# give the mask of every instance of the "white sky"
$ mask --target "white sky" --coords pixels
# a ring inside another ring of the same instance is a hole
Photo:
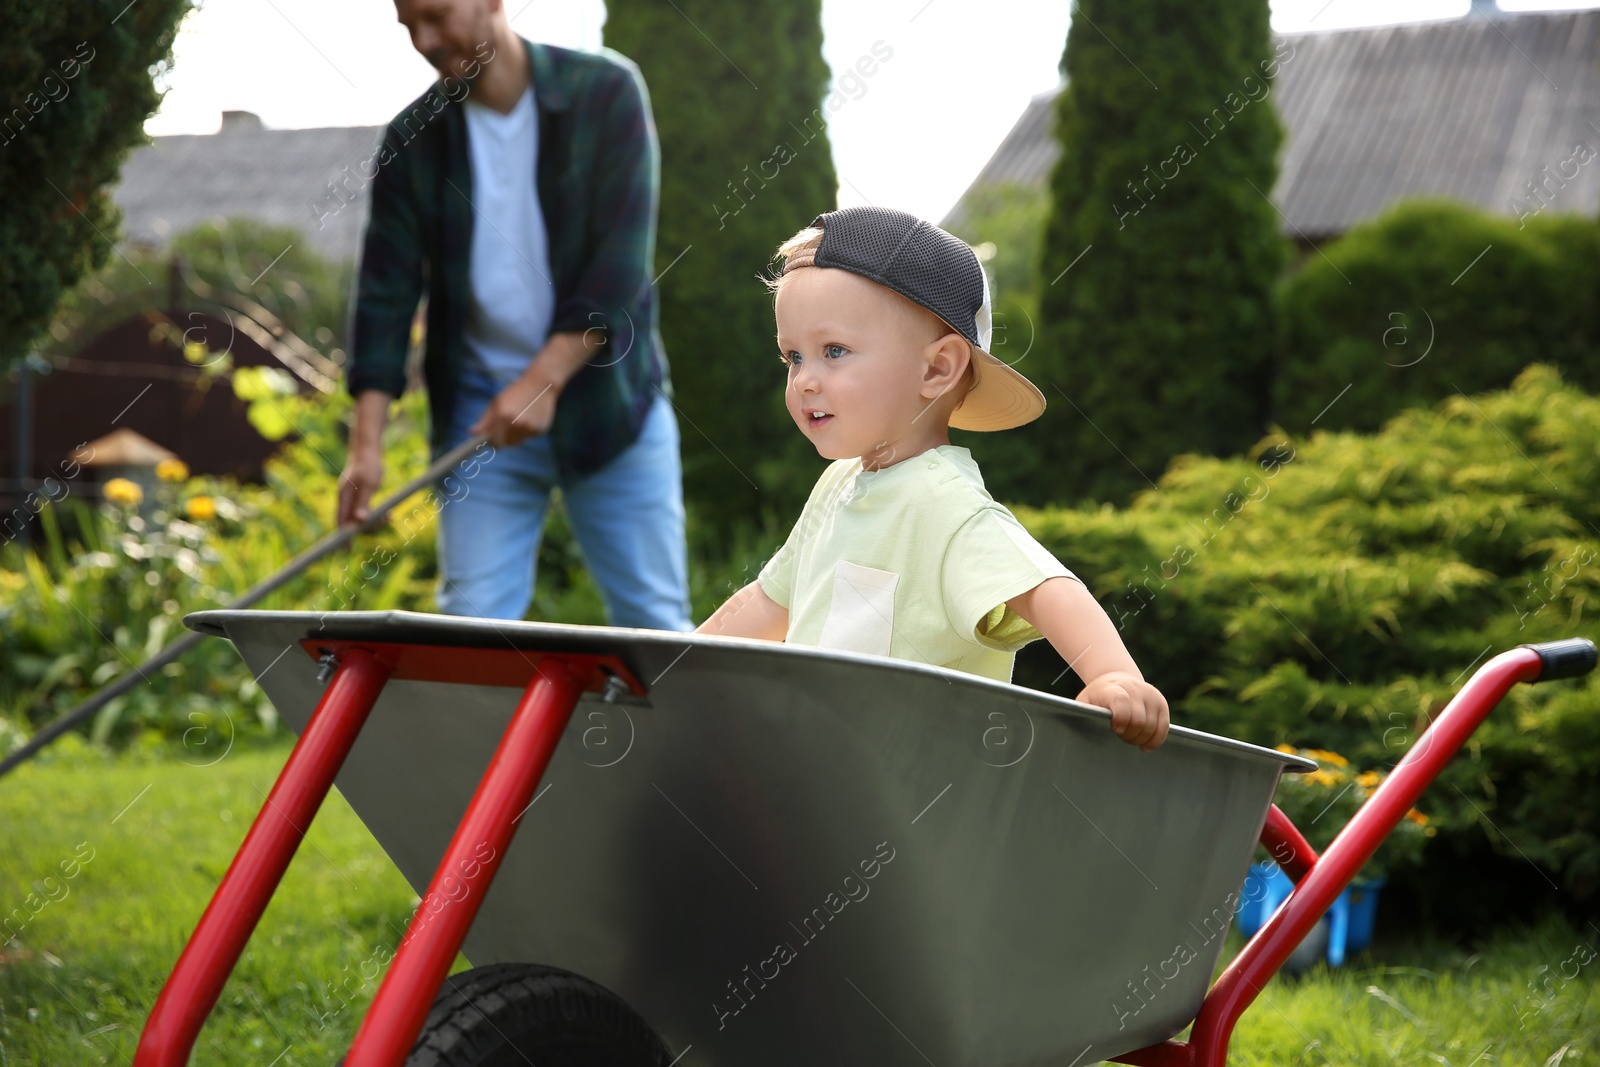
[[[1054,87],[1069,20],[1068,0],[823,0],[824,52],[832,70],[841,74],[880,39],[894,54],[830,120],[830,135],[840,180],[840,205],[879,202],[937,221],[955,203],[1033,96]],[[163,107],[145,126],[150,135],[214,132],[223,110],[252,110],[271,128],[382,125],[431,83],[433,71],[413,50],[389,0],[209,0],[189,16],[180,31]],[[1274,30],[1285,33],[1463,16],[1468,0],[1277,0],[1272,5]],[[596,48],[601,42],[603,0],[507,0],[514,28],[525,37],[569,47]],[[1501,0],[1505,10],[1595,6],[1596,0]],[[929,145],[964,146],[967,151],[929,153]],[[760,70],[746,72],[760,85]]]

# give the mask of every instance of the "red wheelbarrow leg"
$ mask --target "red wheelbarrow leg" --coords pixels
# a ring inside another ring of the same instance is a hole
[[[583,690],[584,674],[552,653],[540,658],[535,679],[529,684],[417,910],[347,1056],[346,1067],[400,1067],[406,1059],[510,843],[518,814],[527,807]]]
[[[186,1064],[198,1034],[377,699],[392,669],[367,650],[357,648],[347,651],[257,817],[162,990],[146,1024],[135,1057],[135,1067],[177,1067]]]

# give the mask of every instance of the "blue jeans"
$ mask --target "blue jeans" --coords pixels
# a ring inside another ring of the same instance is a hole
[[[635,442],[600,470],[581,478],[561,482],[547,436],[536,435],[513,447],[493,449],[468,478],[459,469],[449,477],[449,493],[439,487],[437,606],[445,614],[521,620],[531,602],[543,525],[552,490],[559,485],[581,553],[603,597],[609,623],[616,626],[683,631],[695,628],[690,620],[678,426],[671,402],[659,392]],[[460,384],[446,449],[459,444],[497,392],[495,385],[469,372]]]

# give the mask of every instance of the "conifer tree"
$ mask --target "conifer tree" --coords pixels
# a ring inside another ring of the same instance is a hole
[[[746,518],[796,514],[823,463],[799,434],[783,407],[784,373],[775,343],[771,296],[756,277],[768,270],[777,244],[836,204],[837,182],[825,123],[841,97],[829,93],[829,70],[821,54],[820,0],[784,4],[755,16],[749,6],[729,0],[610,0],[605,43],[638,63],[649,89],[661,147],[662,176],[657,255],[660,325],[670,364],[681,430],[686,495],[698,515],[724,530]]]
[[[1058,100],[1057,132],[1063,152],[1051,179],[1052,206],[1041,263],[1040,342],[1049,352],[1059,379],[1039,382],[1051,407],[1032,433],[1057,500],[1120,501],[1157,480],[1171,457],[1186,452],[1226,455],[1250,446],[1265,429],[1275,335],[1271,293],[1288,251],[1270,200],[1282,131],[1270,94],[1272,76],[1294,57],[1291,42],[1272,43],[1266,0],[1227,0],[1201,5],[1165,0],[1134,4],[1079,0],[1062,60],[1068,84]]]
[[[12,0],[0,6],[0,69],[6,73],[0,103],[0,189],[5,190],[5,209],[0,214],[0,369],[22,356],[48,322],[60,295],[110,257],[120,218],[110,194],[128,150],[144,141],[143,124],[160,103],[153,76],[168,64],[178,22],[190,7],[189,0],[148,0],[125,7],[92,0]]]

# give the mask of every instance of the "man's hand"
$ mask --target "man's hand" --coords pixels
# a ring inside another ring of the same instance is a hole
[[[336,520],[337,527],[366,521],[370,514],[369,502],[381,483],[384,469],[382,445],[382,433],[391,397],[380,390],[367,389],[357,397],[345,471],[340,478]]]
[[[524,375],[502,390],[491,402],[469,431],[470,436],[487,436],[496,447],[512,447],[532,436],[548,432],[553,422],[560,388],[552,382],[541,378]]]
[[[381,449],[352,448],[339,483],[337,525],[341,527],[353,523],[365,522],[370,513],[370,501],[382,481],[384,468]]]
[[[597,328],[582,332],[566,331],[552,334],[521,376],[497,395],[469,431],[474,436],[485,435],[496,447],[511,447],[534,435],[547,433],[553,423],[558,399],[565,385],[584,365],[590,355],[607,341],[605,332]]]
[[[1137,745],[1146,752],[1158,747],[1167,736],[1169,725],[1169,708],[1166,700],[1157,689],[1135,675],[1118,671],[1111,671],[1098,676],[1088,683],[1076,699],[1081,702],[1103,707],[1112,711],[1112,730],[1126,742]]]

